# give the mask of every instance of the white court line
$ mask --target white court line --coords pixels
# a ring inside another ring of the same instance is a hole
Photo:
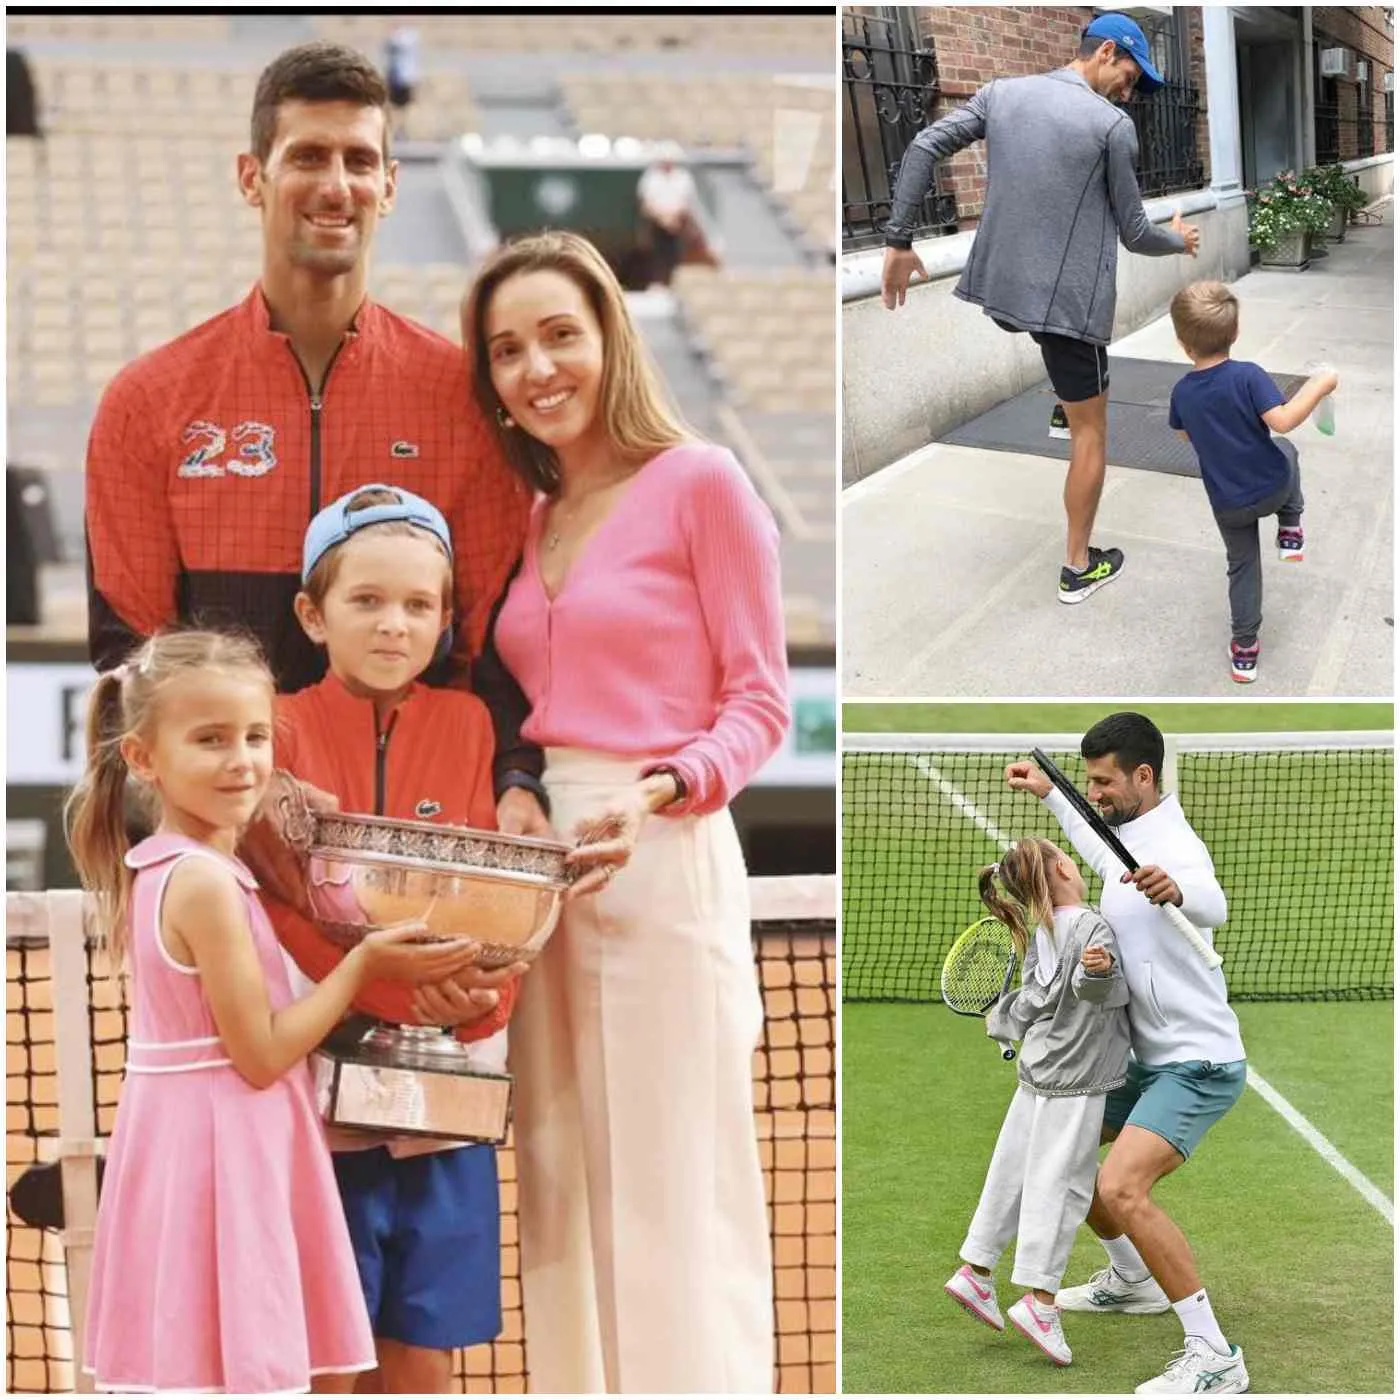
[[[952,805],[1005,851],[1013,844],[1012,840],[981,813],[979,809],[953,783],[942,776],[929,758],[921,755],[911,757],[911,763],[926,777],[935,784]]]
[[[1361,1172],[1304,1116],[1251,1066],[1247,1070],[1247,1083],[1335,1170],[1394,1228],[1394,1207],[1390,1199]],[[920,755],[910,759],[914,766],[935,784],[952,805],[1004,850],[1012,844],[1011,840],[966,797],[956,785],[944,777],[927,757]]]
[[[1393,1227],[1394,1223],[1394,1207],[1389,1198],[1352,1164],[1295,1108],[1250,1066],[1247,1070],[1247,1082],[1318,1154],[1361,1194],[1366,1201]]]

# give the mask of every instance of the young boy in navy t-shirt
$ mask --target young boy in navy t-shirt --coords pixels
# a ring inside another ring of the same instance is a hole
[[[1176,336],[1194,366],[1173,388],[1168,423],[1190,440],[1199,461],[1203,483],[1227,551],[1230,608],[1232,617],[1231,668],[1233,680],[1248,684],[1256,678],[1262,610],[1262,581],[1258,520],[1275,515],[1278,522],[1276,541],[1280,559],[1299,562],[1304,558],[1303,499],[1296,449],[1288,441],[1276,441],[1270,433],[1286,434],[1301,424],[1323,398],[1337,387],[1338,377],[1333,371],[1312,376],[1287,402],[1268,373],[1252,362],[1232,360],[1228,353],[1238,334],[1238,300],[1222,282],[1198,281],[1176,293],[1170,308]]]

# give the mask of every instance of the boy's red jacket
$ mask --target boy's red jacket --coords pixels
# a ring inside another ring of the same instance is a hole
[[[276,699],[275,764],[297,778],[338,797],[341,811],[493,829],[496,825],[492,780],[492,719],[481,701],[469,693],[415,684],[387,721],[381,737],[372,701],[353,696],[332,673],[314,686]],[[268,897],[265,904],[282,945],[307,975],[320,981],[345,955],[296,909]],[[383,981],[367,985],[355,999],[356,1010],[387,1020],[412,1024],[411,990],[406,984]],[[499,988],[500,1000],[491,1015],[458,1030],[460,1040],[479,1040],[507,1024],[519,985],[513,979]]]

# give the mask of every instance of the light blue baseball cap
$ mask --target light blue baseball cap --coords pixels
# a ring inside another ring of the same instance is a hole
[[[442,513],[427,500],[396,486],[372,483],[354,489],[320,511],[311,522],[304,537],[302,579],[304,585],[314,568],[329,550],[343,543],[358,531],[372,525],[391,522],[409,523],[428,532],[441,542],[452,559],[452,545],[449,527]],[[357,496],[370,491],[391,492],[399,498],[395,503],[378,504],[352,510],[349,505]]]
[[[1084,30],[1084,37],[1112,41],[1138,64],[1142,75],[1136,86],[1139,93],[1150,94],[1162,86],[1165,79],[1152,62],[1149,44],[1141,27],[1129,16],[1118,13],[1110,13],[1097,16]]]

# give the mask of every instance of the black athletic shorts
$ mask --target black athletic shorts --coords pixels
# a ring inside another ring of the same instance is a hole
[[[1094,398],[1106,390],[1109,383],[1107,347],[1068,337],[1050,333],[1031,333],[1033,339],[1040,346],[1045,367],[1057,396],[1061,402],[1075,403]]]

